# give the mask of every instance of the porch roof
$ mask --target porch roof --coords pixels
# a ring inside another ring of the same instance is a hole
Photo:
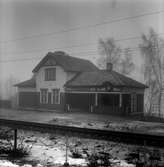
[[[84,72],[80,73],[77,75],[72,79],[65,84],[65,87],[69,88],[78,87],[93,87],[102,86],[107,83],[114,87],[122,87],[133,88],[137,88],[144,89],[148,87],[146,85],[139,82],[126,76],[114,71],[100,70],[98,71],[88,72]]]
[[[36,88],[36,83],[34,78],[31,78],[31,79],[21,82],[15,85],[14,86],[22,88]]]

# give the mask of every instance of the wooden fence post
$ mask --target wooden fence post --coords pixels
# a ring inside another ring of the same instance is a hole
[[[17,129],[14,129],[14,151],[18,150],[17,149]]]
[[[69,167],[68,158],[68,136],[66,134],[66,156],[65,154],[66,157],[65,162],[63,166],[65,167]]]

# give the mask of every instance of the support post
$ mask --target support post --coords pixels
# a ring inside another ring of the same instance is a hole
[[[65,105],[67,106],[67,112],[71,111],[70,110],[70,105],[69,104]]]
[[[133,101],[133,94],[131,94],[131,111],[130,111],[132,114],[133,110],[133,104],[134,106]]]
[[[122,105],[122,94],[120,92],[119,101],[119,106],[121,109]]]
[[[17,87],[17,89],[16,102],[16,106],[18,109],[19,105],[19,92]]]
[[[91,105],[90,110],[92,113],[93,111],[93,105]]]
[[[99,94],[95,93],[95,106],[99,105],[98,104],[98,95]]]
[[[17,129],[14,129],[14,151],[18,150],[17,149]]]

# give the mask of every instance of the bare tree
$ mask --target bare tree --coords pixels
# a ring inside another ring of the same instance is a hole
[[[125,75],[127,75],[134,70],[134,64],[132,60],[132,56],[130,48],[126,48],[124,52],[123,56],[121,56],[122,50],[120,46],[116,45],[116,43],[114,39],[113,38],[109,38],[105,40],[100,39],[99,42],[99,48],[101,56],[98,60],[98,64],[100,68],[105,68],[105,66],[107,63],[108,62],[112,63],[114,68],[116,71],[121,73]]]
[[[107,62],[109,62],[113,64],[114,69],[118,71],[119,67],[120,61],[121,50],[119,46],[117,46],[114,39],[113,38],[109,38],[105,40],[100,39],[99,42],[99,48],[101,56],[98,60],[98,64],[100,68],[105,68]]]
[[[132,60],[132,54],[130,48],[125,48],[124,52],[124,56],[121,61],[120,66],[120,71],[119,72],[125,75],[128,75],[129,74],[134,70],[135,66]]]
[[[139,45],[140,47],[141,52],[143,56],[144,64],[143,63],[144,69],[144,76],[146,83],[149,87],[149,88],[147,91],[147,98],[146,96],[147,104],[148,109],[147,107],[148,112],[152,113],[152,105],[154,100],[157,99],[158,109],[158,113],[160,117],[161,115],[161,105],[162,93],[162,89],[164,66],[164,58],[163,54],[164,44],[164,40],[158,36],[156,32],[152,29],[151,28],[148,35],[143,34],[142,37],[142,43]]]
[[[12,76],[9,76],[5,81],[4,85],[5,91],[4,93],[7,99],[10,99],[15,95],[16,91],[16,87],[15,89],[14,84],[18,83],[20,81],[18,79]]]
[[[0,101],[2,98],[2,84],[0,80]]]
[[[10,76],[9,77],[5,79],[3,87],[4,88],[3,95],[3,99],[5,99],[10,100],[11,104],[12,107],[16,107],[17,105],[17,98],[16,87],[14,87],[15,84],[19,82],[19,80],[13,76],[12,75]]]

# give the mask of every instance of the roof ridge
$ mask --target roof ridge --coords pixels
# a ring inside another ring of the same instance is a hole
[[[71,54],[67,54],[67,53],[63,51],[54,51],[56,52],[52,52],[50,53],[56,54],[56,55],[51,55],[54,56],[61,56],[65,57],[63,56],[68,57],[74,59],[76,59],[90,62],[90,60],[83,58],[76,57],[72,56],[69,55]],[[56,53],[61,52],[61,53],[64,52],[62,53],[64,54],[59,54],[57,55],[58,54]]]

